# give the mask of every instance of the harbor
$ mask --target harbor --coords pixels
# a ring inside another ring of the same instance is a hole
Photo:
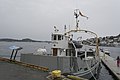
[[[1,55],[0,56],[2,57],[6,57],[4,58],[10,59],[10,57],[12,50],[9,49],[9,47],[11,44],[14,45],[22,46],[24,48],[20,51],[18,51],[18,53],[16,57],[16,60],[19,61],[19,57],[21,53],[31,52],[35,53],[34,52],[37,48],[42,47],[40,48],[44,47],[45,44],[48,52],[50,48],[50,44],[46,43],[37,43],[31,42],[33,43],[29,42],[26,42],[28,43],[22,42],[23,43],[19,42],[14,42],[16,43],[12,42],[0,42],[0,44],[3,46],[0,46]],[[0,76],[1,80],[3,77],[3,80],[7,80],[9,79],[5,79],[8,77],[13,80],[14,80],[13,78],[15,77],[10,75],[9,74],[9,68],[8,67],[11,67],[8,65],[15,65],[14,67],[10,68],[11,69],[12,69],[10,73],[13,73],[14,76],[16,74],[15,72],[14,74],[14,68],[17,66],[17,67],[20,66],[20,69],[16,69],[15,70],[17,70],[18,73],[17,74],[21,74],[22,72],[22,71],[26,70],[24,71],[29,73],[26,73],[26,75],[26,76],[23,77],[24,78],[27,80],[28,80],[26,77],[29,77],[27,75],[30,75],[32,76],[36,74],[38,76],[40,77],[38,78],[42,78],[40,76],[40,74],[46,75],[47,77],[48,73],[40,70],[31,68],[29,67],[25,67],[15,64],[7,63],[9,62],[7,59],[8,62],[5,62],[1,61],[0,63],[1,71],[8,72],[7,74],[6,72],[6,77],[4,78],[5,77],[1,75],[3,75],[2,72]],[[112,72],[108,72],[104,66],[102,66],[102,68],[100,72],[99,79],[97,80],[104,80],[105,77],[106,79],[107,80],[118,80],[112,77],[113,75],[114,74],[109,74]],[[113,57],[115,61],[116,56],[119,55],[119,48],[113,47],[103,47],[106,49],[110,51],[111,58],[112,57]],[[35,70],[36,72],[35,74],[31,74],[31,72],[34,72]],[[6,63],[6,67],[2,67],[4,66],[3,65],[5,66]],[[35,79],[35,80],[39,80],[40,79]],[[19,76],[21,77],[23,76],[21,75]],[[30,78],[29,80],[32,80]],[[8,68],[7,70],[6,68],[7,68]],[[93,78],[92,80],[94,80]],[[2,55],[3,54],[5,55]],[[15,79],[16,80],[16,77]]]
[[[119,24],[120,26],[119,20],[120,16],[119,15],[119,1],[109,0],[103,1],[105,0],[97,0],[99,1],[93,0],[89,1],[85,0],[58,0],[60,1],[52,0],[48,1],[48,0],[20,0],[0,0],[0,27],[1,25],[0,33],[1,31],[0,38],[0,80],[120,80],[120,41]]]

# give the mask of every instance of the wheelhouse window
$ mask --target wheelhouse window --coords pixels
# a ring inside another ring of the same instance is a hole
[[[63,35],[58,35],[58,40],[63,40]]]
[[[62,36],[61,38],[61,35],[58,35],[58,40],[61,40]]]
[[[52,40],[63,40],[63,35],[55,34],[52,35]]]
[[[63,39],[63,34],[62,36],[62,41]]]
[[[57,35],[53,35],[53,40],[57,40]]]

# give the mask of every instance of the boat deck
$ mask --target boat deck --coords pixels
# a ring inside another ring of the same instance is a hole
[[[103,63],[106,67],[113,75],[116,79],[116,80],[120,80],[120,67],[117,67],[117,64],[115,63],[117,63],[115,59],[103,53],[100,53],[101,59]]]
[[[28,67],[23,66],[19,65],[9,62],[3,61],[2,59],[4,58],[0,59],[0,80],[49,80],[45,77],[48,76],[48,72],[46,71],[39,70]]]

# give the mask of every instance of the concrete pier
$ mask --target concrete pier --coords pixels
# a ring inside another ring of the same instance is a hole
[[[0,60],[0,80],[49,80],[45,77],[48,75],[48,72],[40,71],[39,69],[39,71],[36,69],[34,69],[22,66],[16,64],[3,61]]]
[[[113,58],[108,55],[103,53],[104,52],[100,52],[100,55],[102,62],[105,66],[110,72],[113,76],[114,76],[115,80],[120,80],[120,67],[117,67],[117,63],[116,59]]]
[[[52,74],[51,76],[49,73],[49,72],[48,68],[44,67],[42,67],[35,65],[22,62],[9,59],[5,58],[1,58],[0,56],[0,80],[53,80]],[[56,80],[89,80],[84,78],[83,78],[71,75],[70,75],[66,77],[62,75],[63,76],[53,79]]]

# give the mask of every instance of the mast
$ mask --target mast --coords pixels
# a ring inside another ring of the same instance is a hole
[[[78,20],[79,15],[83,17],[86,17],[88,20],[88,17],[82,14],[79,9],[75,9],[74,12],[75,17],[76,21],[76,30],[79,30],[79,18]]]
[[[75,17],[76,21],[76,30],[80,29],[79,28],[79,19],[78,21],[79,13],[79,9],[75,9],[74,12]]]

